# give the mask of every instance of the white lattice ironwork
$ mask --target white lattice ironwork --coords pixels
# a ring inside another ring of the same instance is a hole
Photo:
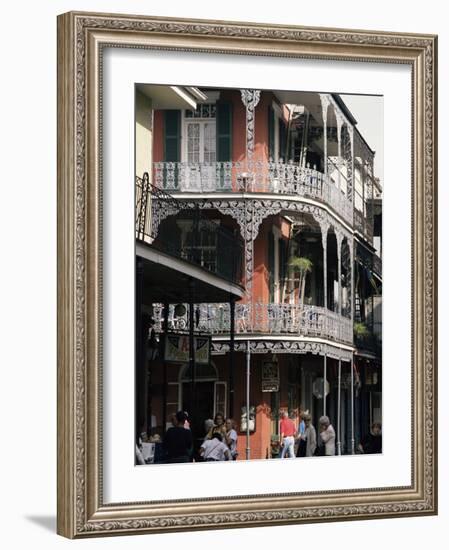
[[[154,173],[156,186],[172,193],[209,193],[230,192],[267,193],[314,199],[330,207],[349,224],[352,225],[352,218],[353,206],[352,202],[338,186],[338,178],[336,174],[344,170],[344,163],[329,159],[329,176],[309,167],[303,167],[292,162],[275,161],[229,162],[194,163],[180,162],[154,162]],[[343,173],[342,178],[347,178]]]
[[[283,340],[271,340],[269,338],[262,340],[246,339],[243,341],[236,341],[235,346],[235,351],[244,353],[247,349],[247,343],[249,340],[249,350],[251,354],[280,354],[284,353],[291,354],[305,354],[310,353],[314,355],[320,355],[343,361],[350,362],[352,358],[352,351],[335,345],[318,342]],[[212,354],[217,355],[222,355],[229,352],[230,348],[228,341],[213,340],[212,345]]]
[[[252,163],[254,151],[255,129],[255,109],[258,103],[259,103],[261,91],[253,89],[241,89],[241,95],[242,101],[246,109],[246,134],[247,156],[247,161]]]
[[[351,320],[325,308],[316,306],[293,304],[281,304],[257,302],[253,304],[235,304],[235,333],[249,335],[261,334],[268,335],[284,335],[327,339],[348,344],[352,344],[352,325]],[[230,307],[228,303],[216,303],[212,304],[195,304],[195,330],[214,335],[226,335],[230,333]],[[189,325],[187,304],[183,315],[175,316],[175,306],[170,305],[169,309],[168,322],[169,330],[189,330]],[[153,317],[155,321],[155,329],[158,333],[162,330],[163,316],[163,306],[156,303],[153,307]]]

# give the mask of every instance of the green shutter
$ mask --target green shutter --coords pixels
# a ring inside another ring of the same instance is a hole
[[[217,102],[216,107],[216,134],[217,138],[216,157],[218,162],[227,162],[232,160],[232,104],[227,102]]]
[[[164,161],[169,162],[180,162],[181,132],[181,110],[166,110],[164,113]],[[176,188],[178,187],[178,170],[176,166],[174,172],[175,179],[174,184]],[[167,168],[164,174],[164,187],[167,187]],[[171,182],[170,187],[173,185]]]
[[[271,105],[268,108],[268,142],[269,158],[274,161],[275,157],[275,152],[274,147],[275,147],[274,124],[274,117],[275,115],[274,110]]]
[[[279,118],[279,149],[280,147],[279,155],[285,162],[287,159],[286,154],[287,156],[286,147],[286,139],[287,129],[285,124],[283,120]]]
[[[165,140],[164,147],[164,160],[168,162],[180,162],[180,147],[181,125],[181,112],[178,110],[166,110],[164,113],[164,128],[165,134],[164,136]]]

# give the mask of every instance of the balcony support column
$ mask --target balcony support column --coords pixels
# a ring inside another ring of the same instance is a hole
[[[354,321],[355,301],[354,277],[354,248],[355,244],[354,237],[352,237],[349,242],[350,264],[350,291],[351,319],[351,325],[353,326]],[[353,340],[353,333],[352,335],[352,342]]]
[[[192,278],[189,282],[189,368],[191,375],[191,397],[190,408],[191,406],[190,416],[193,421],[192,429],[194,436],[198,434],[198,429],[199,427],[196,416],[196,391],[195,368],[195,350],[194,327],[194,310],[193,281]]]
[[[323,158],[324,166],[324,174],[327,175],[328,171],[328,165],[327,142],[327,117],[328,107],[330,103],[329,98],[327,94],[320,94],[320,98],[322,111],[323,125],[323,136],[324,160]]]
[[[351,334],[352,342],[354,342],[354,333],[353,329],[354,323],[355,299],[354,280],[354,249],[355,243],[353,235],[349,242],[350,262],[351,290],[350,302],[351,306],[351,328],[352,326]],[[354,403],[354,353],[351,353],[351,361],[350,365],[351,369],[351,454],[355,454],[355,426]]]
[[[261,91],[253,89],[240,89],[242,101],[246,109],[246,156],[249,169],[252,167],[254,152],[255,130],[255,109],[258,103],[259,103]]]
[[[230,298],[230,339],[229,362],[229,396],[228,417],[233,418],[234,400],[234,376],[235,334],[235,297],[231,295]]]
[[[251,359],[250,342],[248,339],[246,350],[246,459],[249,460],[250,458],[250,429],[249,425],[250,417],[250,379]]]
[[[354,134],[354,130],[353,126],[349,126],[348,131],[350,138],[350,148],[351,152],[350,167],[350,177],[348,178],[349,188],[347,192],[348,199],[352,202],[353,201],[354,187]]]
[[[337,136],[338,154],[337,152],[338,160],[338,186],[341,191],[341,171],[343,162],[341,150],[342,134],[343,123],[344,123],[342,115],[337,111],[335,111],[337,124]]]
[[[327,293],[327,241],[328,231],[330,226],[328,222],[322,221],[320,225],[322,241],[323,255],[323,304],[324,312],[326,316],[326,330],[328,333],[327,318],[326,312],[328,304]],[[326,414],[326,393],[327,371],[327,354],[325,351],[323,359],[323,416],[327,415]],[[326,168],[327,166],[327,156],[326,158]]]
[[[328,222],[322,221],[320,224],[321,235],[322,239],[323,257],[323,306],[326,310],[328,303],[327,294],[327,241],[328,231],[330,226]]]
[[[165,301],[163,308],[163,362],[162,360],[163,368],[163,388],[162,411],[162,433],[164,436],[166,431],[167,399],[168,388],[167,375],[167,364],[165,360],[165,355],[167,342],[168,328],[169,304]]]
[[[325,350],[323,359],[324,363],[323,368],[323,416],[326,416],[326,391],[327,383],[326,385],[327,379],[327,353]]]
[[[338,361],[338,381],[337,410],[337,455],[341,455],[341,358]]]
[[[338,275],[337,274],[338,280],[338,305],[337,312],[340,317],[342,313],[342,290],[341,277],[342,279],[341,258],[342,254],[341,254],[343,235],[340,231],[336,231],[337,249],[337,263],[338,267],[337,271]]]
[[[351,357],[350,365],[351,371],[351,454],[355,454],[355,429],[354,406],[354,355],[352,352]]]

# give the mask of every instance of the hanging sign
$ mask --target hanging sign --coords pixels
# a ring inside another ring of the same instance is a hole
[[[164,359],[166,362],[185,363],[189,362],[189,335],[167,334],[165,340]],[[194,355],[196,364],[208,365],[210,361],[211,338],[207,336],[194,336]]]

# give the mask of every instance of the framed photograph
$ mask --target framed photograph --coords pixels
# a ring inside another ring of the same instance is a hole
[[[58,17],[58,533],[68,538],[437,514],[436,276],[437,36],[72,12]]]

